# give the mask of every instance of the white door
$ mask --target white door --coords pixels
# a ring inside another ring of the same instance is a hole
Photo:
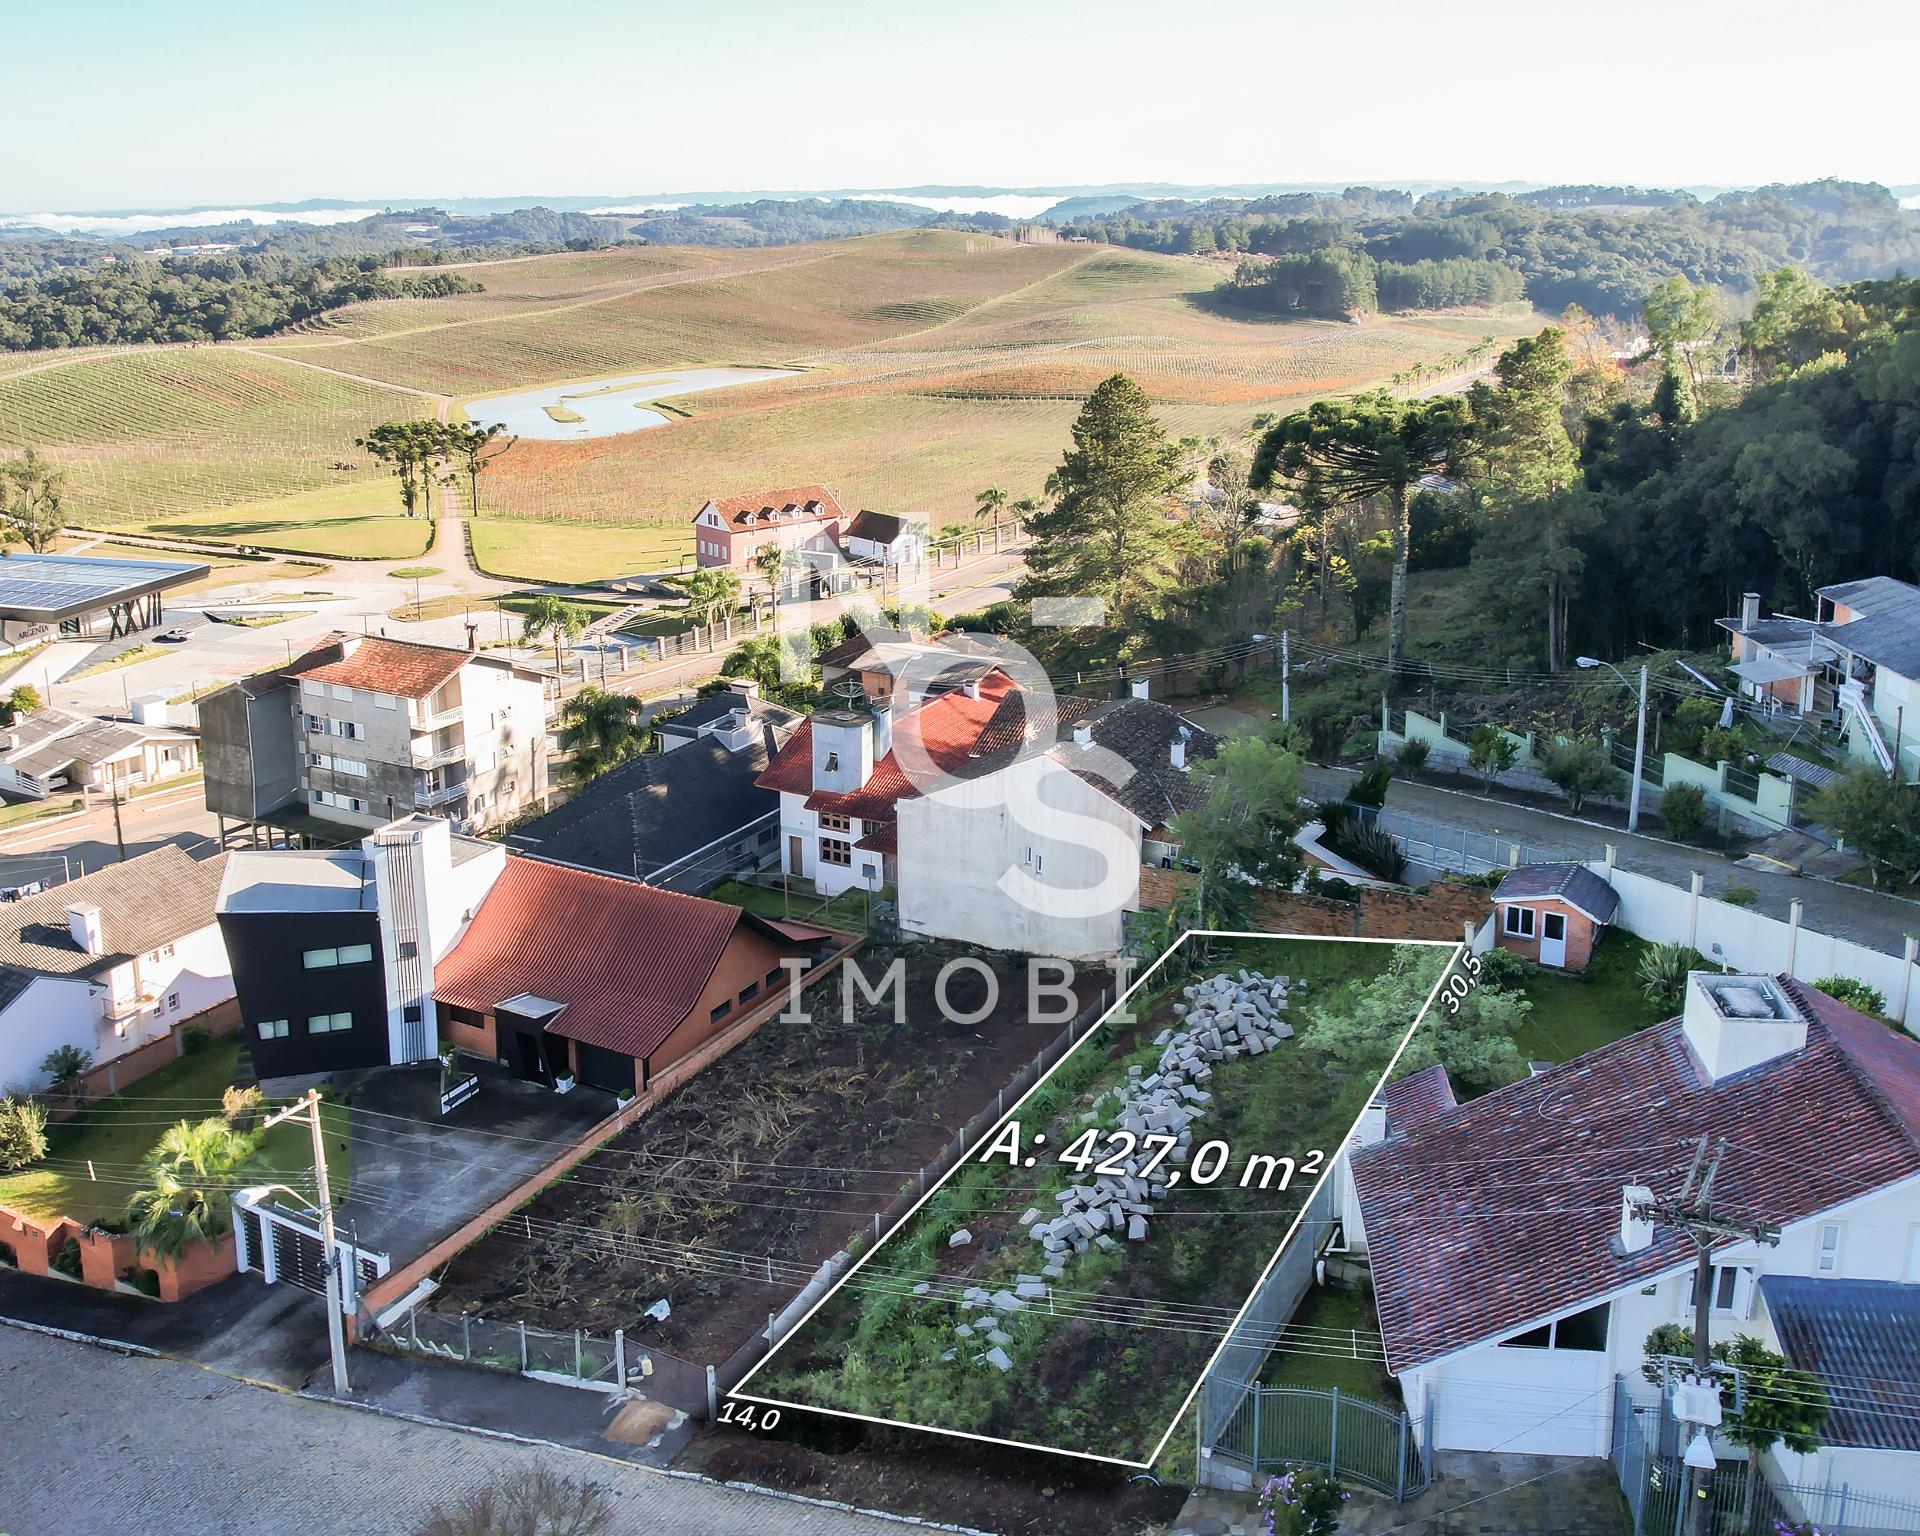
[[[1542,965],[1560,967],[1565,966],[1566,952],[1566,916],[1563,912],[1543,911],[1539,958]]]

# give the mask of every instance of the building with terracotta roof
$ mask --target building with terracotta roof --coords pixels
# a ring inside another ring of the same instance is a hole
[[[518,1076],[564,1090],[578,1083],[624,1096],[642,1091],[708,1041],[785,993],[792,980],[783,961],[811,962],[834,937],[819,929],[766,921],[730,905],[532,857],[509,858],[504,846],[454,833],[445,820],[417,814],[376,830],[354,848],[332,851],[242,851],[232,854],[217,902],[257,1073],[264,1079],[433,1061],[443,1042],[501,1063]]]
[[[235,996],[233,976],[215,917],[215,899],[229,856],[198,862],[169,844],[17,901],[0,903],[0,1083],[41,1087],[48,1079],[40,1063],[64,1045],[87,1053],[96,1066],[109,1063],[156,1042]],[[172,1058],[163,1051],[147,1069]]]
[[[1461,1104],[1438,1068],[1391,1087],[1348,1158],[1347,1243],[1369,1265],[1388,1369],[1399,1378],[1414,1422],[1430,1424],[1434,1448],[1600,1456],[1610,1449],[1615,1378],[1637,1380],[1649,1332],[1664,1322],[1690,1326],[1695,1268],[1691,1239],[1635,1216],[1635,1199],[1678,1191],[1700,1137],[1725,1137],[1728,1148],[1712,1188],[1717,1209],[1779,1226],[1777,1246],[1732,1238],[1716,1246],[1708,1282],[1714,1342],[1764,1331],[1755,1309],[1764,1276],[1911,1282],[1920,1278],[1920,1042],[1787,977],[1695,972],[1680,1016]]]
[[[794,552],[795,571],[788,587],[797,595],[816,595],[812,590],[830,579],[840,563],[845,514],[830,490],[819,483],[708,500],[693,517],[698,566],[731,570],[747,579],[756,574],[756,557],[767,547],[784,547]]]
[[[346,837],[418,811],[448,818],[464,827],[487,827],[541,802],[547,790],[544,675],[536,670],[471,651],[338,632],[289,663],[219,690],[199,701],[208,809],[245,823],[309,817],[338,824]]]
[[[901,927],[916,933],[1066,959],[1110,955],[1120,950],[1126,914],[1138,907],[1140,866],[1174,860],[1167,824],[1193,801],[1191,765],[1217,750],[1215,738],[1144,695],[1107,701],[1023,693],[997,666],[976,677],[966,656],[961,672],[940,675],[944,689],[899,703],[871,696],[868,708],[821,710],[804,723],[759,782],[781,793],[782,869],[828,895],[852,888],[897,887]]]

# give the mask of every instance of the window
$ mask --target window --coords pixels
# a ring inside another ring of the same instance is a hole
[[[337,700],[350,701],[355,697],[355,691],[351,686],[334,684],[331,689],[332,697]]]
[[[851,844],[840,838],[821,837],[819,845],[819,856],[822,863],[846,867],[851,867]]]
[[[403,1024],[416,1024],[423,1021],[423,1010],[421,1004],[403,1005]]]
[[[823,766],[823,771],[831,773],[839,770],[840,765],[837,751],[828,752],[827,757]]]
[[[1037,875],[1043,872],[1044,864],[1044,855],[1036,853],[1032,847],[1028,846],[1025,850],[1025,863]]]
[[[761,989],[761,984],[758,980],[750,983],[738,993],[737,1002],[744,1004],[757,996]]]
[[[1712,1312],[1737,1317],[1746,1317],[1750,1309],[1754,1270],[1749,1266],[1715,1265],[1710,1270],[1710,1307]],[[1691,1317],[1694,1302],[1696,1274],[1683,1287],[1683,1316]]]
[[[772,987],[782,984],[786,977],[787,973],[784,967],[777,965],[769,971],[763,979],[764,985]]]
[[[166,1005],[169,1011],[177,1011],[180,1006],[180,993],[176,991],[169,994]]]
[[[303,953],[303,964],[306,969],[321,969],[344,965],[370,962],[372,956],[372,947],[369,943],[309,950]]]
[[[1505,918],[1504,931],[1510,935],[1531,938],[1535,931],[1535,912],[1533,908],[1509,905],[1505,910]]]
[[[824,831],[847,832],[851,830],[851,822],[847,816],[823,812],[819,816],[819,826]]]
[[[308,1021],[308,1033],[317,1034],[351,1031],[353,1021],[351,1011],[311,1015]]]
[[[732,1011],[733,1005],[732,1000],[724,1000],[710,1009],[710,1022],[718,1022],[723,1019]]]
[[[411,940],[399,940],[397,946],[398,958],[403,960],[415,958],[418,953],[417,941]]]
[[[365,777],[369,774],[366,761],[335,756],[329,766],[336,773],[349,776]]]
[[[1568,1350],[1598,1352],[1606,1350],[1610,1312],[1608,1302],[1527,1331],[1501,1342],[1500,1348]]]
[[[1842,1223],[1822,1223],[1818,1230],[1815,1273],[1819,1275],[1838,1275],[1840,1270],[1842,1231]]]
[[[285,1019],[260,1021],[256,1026],[258,1037],[263,1040],[287,1039],[289,1032],[289,1021]]]

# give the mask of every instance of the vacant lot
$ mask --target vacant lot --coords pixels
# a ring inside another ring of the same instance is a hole
[[[481,517],[470,522],[475,560],[484,572],[505,578],[550,582],[592,583],[692,564],[693,540],[690,523],[665,526],[591,526]],[[527,443],[517,446],[516,452],[552,445]]]
[[[1000,962],[1000,1003],[984,1021],[963,1025],[947,1021],[934,999],[934,979],[945,954],[938,946],[917,945],[910,951],[905,1024],[895,1024],[892,1008],[857,999],[851,1018],[842,1015],[840,973],[806,992],[812,1023],[770,1021],[529,1205],[450,1264],[433,1304],[441,1310],[599,1333],[638,1328],[642,1311],[660,1297],[671,1304],[671,1318],[643,1336],[646,1343],[696,1363],[722,1363],[794,1295],[810,1272],[865,1227],[1010,1079],[1066,1026],[1028,1017],[1024,972],[1011,956]],[[961,972],[948,990],[954,1012],[975,1008],[986,995],[982,978]],[[879,978],[893,956],[869,947],[855,956],[867,976]],[[1082,977],[1083,1000],[1097,996],[1101,977]]]
[[[1137,1023],[1104,1023],[1021,1108],[1018,1117],[1030,1167],[977,1158],[945,1185],[742,1385],[743,1393],[905,1423],[1144,1462],[1150,1456],[1312,1190],[1314,1176],[1241,1188],[1239,1174],[1251,1154],[1294,1158],[1303,1168],[1314,1150],[1335,1152],[1414,1019],[1397,1020],[1377,1043],[1378,1070],[1338,1072],[1292,1039],[1258,1053],[1214,1061],[1194,1128],[1195,1144],[1225,1143],[1227,1174],[1202,1185],[1200,1158],[1175,1157],[1140,1235],[1098,1236],[1055,1263],[1064,1273],[1042,1279],[1046,1254],[1027,1229],[1030,1208],[1049,1220],[1063,1209],[1061,1197],[1095,1178],[1058,1155],[1091,1127],[1104,1131],[1121,1125],[1112,1090],[1161,1072],[1164,1032],[1179,1026],[1184,983],[1136,1001]],[[1437,982],[1448,947],[1281,939],[1221,942],[1194,976],[1201,979],[1248,970],[1293,982],[1282,1018],[1298,1030],[1323,1010],[1341,1009],[1401,953]]]

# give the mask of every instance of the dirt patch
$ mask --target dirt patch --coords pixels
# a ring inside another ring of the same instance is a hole
[[[893,1001],[870,1002],[856,986],[848,1014],[837,974],[805,993],[811,1023],[768,1022],[749,1040],[693,1079],[528,1206],[449,1263],[434,1302],[438,1310],[606,1334],[619,1326],[650,1347],[699,1363],[721,1363],[788,1301],[817,1266],[861,1232],[1016,1074],[1066,1028],[1046,998],[1040,1019],[1029,1017],[1025,966],[1018,957],[990,955],[999,995],[991,1014],[974,1024],[952,1022],[986,1002],[987,982],[971,968],[954,973],[944,1011],[935,999],[935,978],[957,948],[920,943],[897,952],[905,961],[905,1023],[895,1023]],[[858,955],[863,974],[877,982],[897,955],[873,946]],[[1098,1000],[1107,974],[1085,971],[1075,979],[1081,1007]],[[661,1297],[672,1307],[668,1321],[640,1332],[641,1313]]]
[[[701,1429],[677,1464],[719,1479],[735,1479],[1013,1536],[1112,1536],[1163,1528],[1176,1518],[1188,1494],[1186,1488],[1131,1480],[1122,1469],[1015,1450],[904,1434],[894,1431],[796,1416],[791,1433],[785,1424],[771,1436],[751,1436],[719,1425]]]

